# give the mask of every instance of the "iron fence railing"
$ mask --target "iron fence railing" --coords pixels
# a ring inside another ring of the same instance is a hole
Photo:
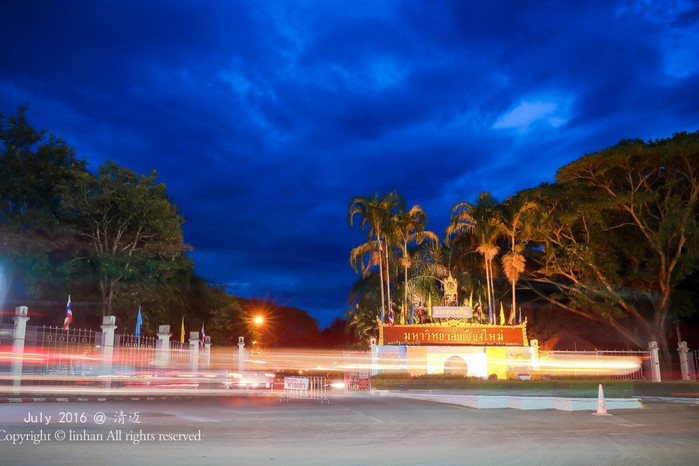
[[[158,338],[154,337],[116,334],[114,340],[115,355],[112,363],[117,369],[121,368],[128,371],[151,372],[155,365]]]
[[[26,331],[25,340],[25,353],[29,352],[35,356],[26,360],[31,364],[24,364],[25,372],[38,374],[71,376],[76,375],[92,375],[101,362],[101,352],[99,348],[102,342],[102,333],[84,329],[69,329],[65,330],[59,327],[43,326],[39,327],[29,326]]]
[[[540,350],[539,359],[544,362],[550,362],[554,370],[552,374],[557,370],[566,375],[576,377],[590,377],[608,379],[622,379],[643,380],[652,378],[651,365],[651,356],[650,351],[626,351],[608,350],[586,351],[572,351],[556,350],[548,351]]]

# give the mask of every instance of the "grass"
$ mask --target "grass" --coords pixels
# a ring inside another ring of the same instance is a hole
[[[614,398],[621,398],[645,396],[690,396],[695,397],[699,396],[699,382],[664,382],[660,383],[636,380],[582,380],[578,379],[548,380],[487,380],[454,376],[432,375],[412,377],[402,374],[372,376],[371,383],[372,389],[393,390],[456,390],[475,394],[496,395],[501,394],[579,397],[597,397],[599,384],[603,385],[605,397]]]

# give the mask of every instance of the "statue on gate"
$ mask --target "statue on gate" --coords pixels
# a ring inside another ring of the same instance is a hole
[[[457,283],[456,279],[452,277],[450,272],[449,277],[445,279],[444,286],[444,306],[457,306],[458,302],[457,289]]]

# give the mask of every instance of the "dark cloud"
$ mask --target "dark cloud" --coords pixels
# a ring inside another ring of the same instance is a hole
[[[199,273],[212,281],[229,284],[233,293],[306,309],[324,325],[345,310],[346,295],[356,277],[347,262],[350,249],[365,240],[365,233],[348,227],[347,210],[352,197],[399,190],[410,204],[421,204],[429,216],[429,227],[442,235],[452,206],[488,190],[500,199],[553,178],[558,168],[586,153],[607,147],[624,138],[652,139],[698,129],[699,9],[690,1],[488,2],[462,1],[407,2],[370,0],[309,2],[230,0],[213,2],[123,1],[101,2],[11,1],[0,4],[0,112],[11,113],[26,101],[31,121],[66,139],[94,169],[109,159],[143,173],[156,169],[186,219],[185,234]]]

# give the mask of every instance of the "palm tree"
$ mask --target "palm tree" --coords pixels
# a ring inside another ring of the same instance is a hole
[[[530,215],[537,210],[537,205],[535,202],[518,197],[510,197],[502,205],[501,215],[499,225],[501,232],[509,237],[510,245],[510,251],[502,257],[503,271],[511,284],[512,302],[512,313],[516,308],[515,286],[521,274],[525,269],[525,258],[521,253],[523,249],[522,240],[528,236],[532,225]],[[517,242],[518,234],[520,243]]]
[[[350,256],[350,262],[358,272],[358,265],[363,262],[363,258],[368,252],[374,260],[378,257],[379,270],[381,278],[380,282],[381,292],[381,321],[384,317],[384,261],[383,252],[385,251],[385,262],[387,277],[386,287],[388,292],[390,306],[390,282],[388,275],[389,258],[388,253],[389,246],[388,241],[390,230],[390,220],[396,211],[400,210],[404,202],[401,196],[396,192],[392,192],[380,198],[377,193],[372,197],[355,197],[350,204],[349,213],[349,222],[352,227],[355,214],[361,215],[361,229],[368,228],[367,237],[367,243],[352,250]],[[368,267],[373,266],[371,259]]]
[[[408,270],[411,264],[411,259],[408,250],[408,244],[413,243],[420,244],[427,240],[438,243],[439,239],[433,232],[424,230],[427,220],[426,214],[419,205],[414,205],[408,212],[400,211],[394,218],[393,222],[395,230],[400,242],[400,246],[402,254],[401,263],[404,269],[404,291],[403,312],[407,312],[408,292]]]
[[[453,241],[454,237],[469,233],[474,236],[478,244],[476,251],[484,257],[484,270],[486,277],[486,287],[489,315],[492,322],[495,305],[494,298],[493,261],[499,250],[496,244],[497,240],[500,235],[501,229],[496,211],[499,203],[488,193],[481,193],[475,205],[465,202],[457,204],[451,211],[451,220],[446,232],[447,242]]]

